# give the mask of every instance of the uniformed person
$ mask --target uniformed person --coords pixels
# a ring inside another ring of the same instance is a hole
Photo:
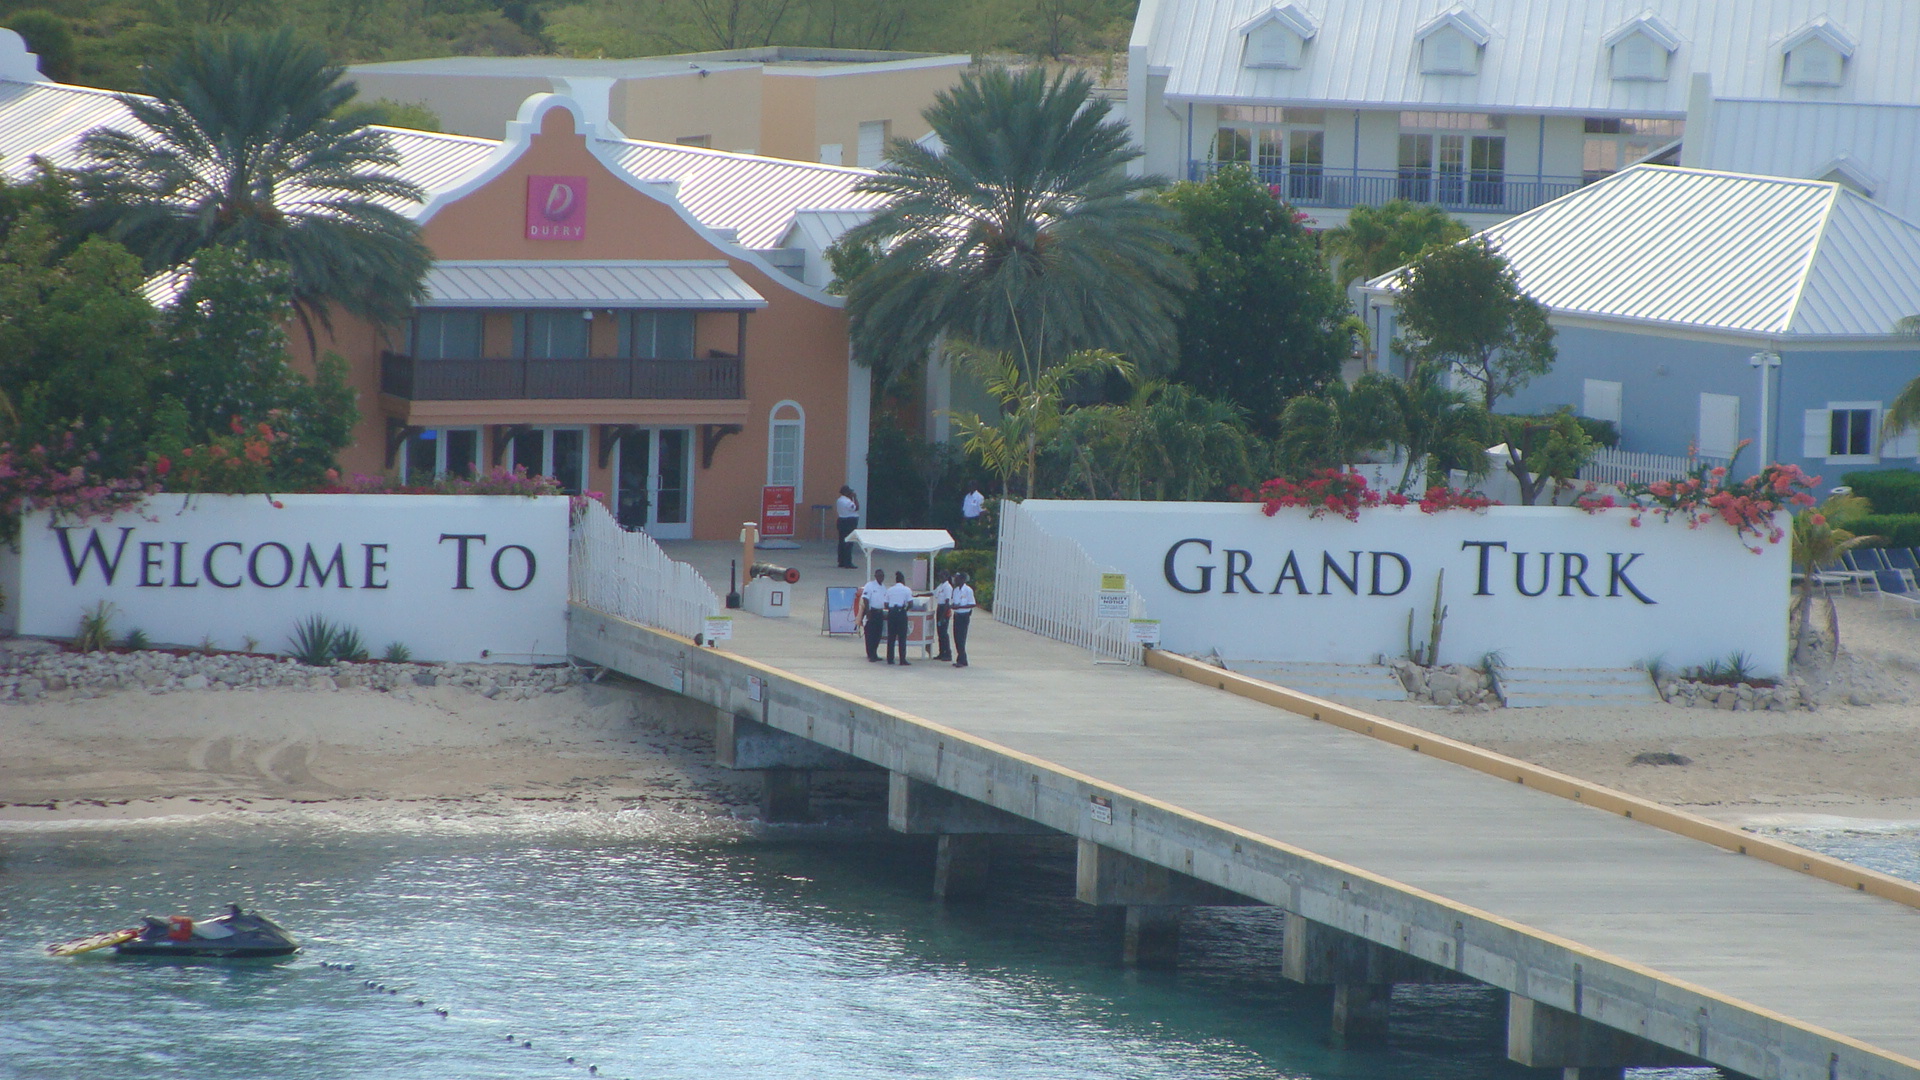
[[[932,596],[935,607],[938,648],[937,660],[945,662],[953,660],[949,632],[952,612],[951,601],[953,590],[949,572],[943,571],[938,574],[938,584],[933,591]]]
[[[951,604],[953,618],[952,627],[955,658],[953,666],[961,668],[969,666],[966,649],[971,615],[976,605],[975,595],[965,573],[955,573],[953,577],[953,592]]]
[[[878,651],[886,624],[886,587],[884,581],[884,570],[875,570],[872,580],[863,586],[861,597],[864,607],[864,630],[867,659],[871,662],[878,662],[880,658]]]
[[[896,571],[895,583],[885,589],[885,598],[887,622],[887,661],[890,665],[895,663],[896,645],[898,650],[898,665],[908,667],[907,648],[908,614],[914,595],[911,589],[905,582],[903,573]]]

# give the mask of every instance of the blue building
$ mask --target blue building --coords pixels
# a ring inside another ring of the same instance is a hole
[[[1553,370],[1498,404],[1502,412],[1533,413],[1569,406],[1582,415],[1616,422],[1624,451],[1728,457],[1743,439],[1753,443],[1741,457],[1742,473],[1766,460],[1794,463],[1826,478],[1865,468],[1914,468],[1920,453],[1920,432],[1882,440],[1882,414],[1896,394],[1920,374],[1920,338],[1900,332],[1901,320],[1920,314],[1920,228],[1843,184],[1641,164],[1480,232],[1510,260],[1522,289],[1549,310],[1559,356]],[[1398,373],[1403,363],[1393,354],[1395,271],[1364,286],[1364,314],[1382,347],[1379,366]]]

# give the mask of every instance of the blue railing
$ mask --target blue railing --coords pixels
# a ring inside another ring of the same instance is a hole
[[[1203,180],[1227,165],[1251,168],[1256,178],[1270,187],[1276,196],[1298,207],[1348,208],[1363,205],[1379,205],[1397,198],[1465,213],[1515,214],[1529,210],[1580,188],[1586,182],[1580,177],[1509,178],[1495,173],[1439,174],[1427,171],[1333,169],[1313,166],[1251,166],[1246,163],[1194,162],[1189,162],[1189,179]]]

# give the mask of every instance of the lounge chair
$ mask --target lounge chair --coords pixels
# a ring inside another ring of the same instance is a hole
[[[1890,601],[1903,607],[1913,617],[1920,618],[1920,593],[1909,573],[1897,570],[1883,570],[1876,573],[1879,603],[1883,607]]]

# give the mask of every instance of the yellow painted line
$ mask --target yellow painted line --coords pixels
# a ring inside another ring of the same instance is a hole
[[[1918,1071],[1920,1061],[1687,981],[1542,930],[1184,808],[918,716],[737,653],[701,648],[688,639],[573,602],[571,606],[661,637],[691,650],[711,652],[748,668],[871,710],[901,722],[1059,776],[1296,858],[1306,860],[1467,917],[1562,948],[1572,954],[1623,970]],[[1279,691],[1299,701],[1333,709],[1345,707],[1259,682],[1256,687]],[[1390,724],[1418,737],[1423,745],[1432,735],[1354,710],[1344,710],[1375,723]],[[1207,665],[1199,665],[1211,673],[1251,683],[1257,682]],[[1513,764],[1551,776],[1559,775],[1517,761]],[[1157,650],[1146,650],[1149,658],[1174,658]],[[1464,744],[1451,743],[1464,750],[1486,753]]]
[[[1591,806],[1742,855],[1746,855],[1864,893],[1920,909],[1920,885],[1789,844],[1494,752],[1183,656],[1156,650],[1145,650],[1146,666],[1319,721]]]

